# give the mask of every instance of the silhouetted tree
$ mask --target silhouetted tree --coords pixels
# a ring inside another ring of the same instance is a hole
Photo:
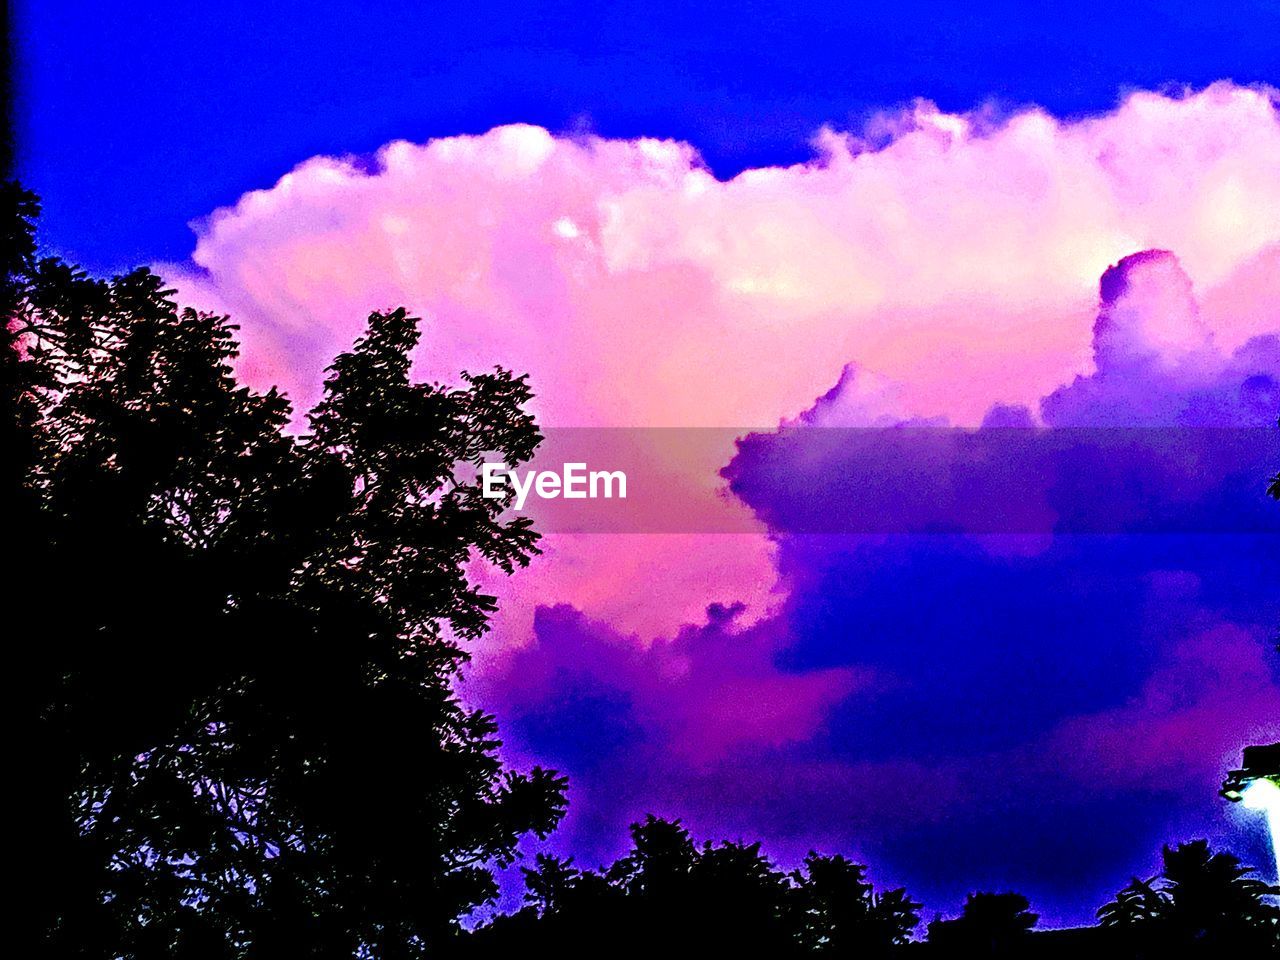
[[[559,858],[540,852],[535,858],[535,868],[521,867],[526,887],[525,902],[541,917],[564,911],[570,905],[575,887],[583,874],[573,866],[572,858]]]
[[[795,937],[790,928],[789,879],[761,853],[760,843],[725,842],[717,846],[707,843],[701,849],[691,870],[690,904],[692,908],[691,928],[680,939],[703,946],[703,955],[722,952],[736,956],[749,955],[778,956],[793,947]]]
[[[529,386],[504,370],[464,376],[461,388],[412,382],[408,373],[418,325],[403,309],[370,315],[366,334],[332,365],[307,435],[289,434],[290,406],[277,392],[251,392],[233,378],[234,328],[226,318],[178,308],[158,277],[143,269],[105,282],[33,252],[34,199],[13,186],[5,187],[5,333],[0,355],[4,479],[21,599],[10,604],[10,622],[25,613],[28,625],[13,640],[31,660],[22,677],[27,706],[20,774],[28,807],[22,823],[44,851],[31,882],[44,954],[127,957],[423,956],[453,936],[460,916],[496,893],[487,864],[511,862],[519,836],[550,831],[564,810],[564,781],[538,768],[526,775],[503,769],[492,718],[461,707],[450,690],[466,641],[482,634],[495,604],[463,572],[476,557],[508,572],[528,561],[537,539],[525,520],[503,521],[500,502],[483,499],[469,476],[488,451],[512,464],[526,461],[541,438],[525,407]]]
[[[1265,898],[1280,891],[1249,875],[1253,872],[1230,853],[1213,853],[1205,840],[1199,840],[1163,849],[1163,869],[1157,877],[1145,882],[1135,880],[1097,913],[1105,926],[1119,929],[1129,934],[1132,942],[1147,944],[1153,952],[1215,956],[1280,951],[1280,909]]]
[[[632,851],[611,866],[607,874],[609,879],[631,895],[657,902],[673,897],[687,890],[689,877],[697,856],[697,850],[688,832],[678,820],[670,821],[650,815],[642,822],[633,824],[630,830],[633,844]]]
[[[688,832],[678,820],[671,821],[651,816],[631,827],[632,851],[614,863],[605,873],[607,880],[628,895],[626,922],[621,936],[640,949],[671,951],[685,944],[699,922],[698,907],[693,901],[693,870],[699,854]]]
[[[807,952],[823,956],[877,956],[887,954],[892,947],[905,942],[919,921],[918,907],[901,888],[878,894],[866,879],[866,868],[839,855],[823,856],[810,852],[801,868],[792,874],[798,939]]]
[[[1280,947],[1280,909],[1264,900],[1267,895],[1277,892],[1262,881],[1249,875],[1253,872],[1230,853],[1212,853],[1206,841],[1198,840],[1164,849],[1162,878],[1170,900],[1166,922],[1178,943],[1202,943],[1207,949],[1242,950],[1269,945],[1274,949]]]
[[[1017,893],[999,893],[979,892],[968,895],[960,917],[949,921],[935,921],[929,925],[928,938],[930,942],[962,950],[968,955],[985,956],[997,956],[1015,952],[1020,949],[1029,932],[1038,920],[1038,915],[1030,911],[1030,905],[1026,897]]]
[[[918,906],[901,889],[878,894],[865,878],[865,868],[840,857],[808,856],[802,869],[785,875],[763,854],[758,843],[729,842],[697,846],[681,823],[650,816],[631,827],[632,850],[602,871],[578,870],[571,861],[540,854],[533,868],[524,868],[527,906],[514,914],[496,917],[470,937],[464,955],[474,958],[509,956],[514,951],[559,952],[569,956],[659,956],[677,958],[720,956],[768,957],[775,960],[815,955],[838,957],[877,957],[905,941],[918,920]]]
[[[1154,886],[1154,880],[1142,880],[1135,877],[1131,883],[1118,892],[1115,899],[1098,910],[1097,915],[1104,927],[1121,927],[1131,929],[1163,919],[1167,911],[1167,901],[1161,890]]]

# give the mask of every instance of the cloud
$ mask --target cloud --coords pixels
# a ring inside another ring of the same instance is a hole
[[[370,308],[403,303],[429,319],[418,368],[424,376],[445,379],[498,362],[531,375],[544,425],[693,425],[759,428],[802,410],[849,363],[895,387],[890,412],[976,424],[994,402],[1028,405],[1090,367],[1097,278],[1109,265],[1144,248],[1175,250],[1221,348],[1232,349],[1265,327],[1254,292],[1273,289],[1280,217],[1280,132],[1274,92],[1222,84],[1184,95],[1132,94],[1105,116],[1064,122],[1034,108],[997,121],[986,112],[946,115],[924,101],[857,134],[822,131],[809,164],[747,171],[727,182],[712,177],[689,145],[668,141],[562,137],[521,125],[421,144],[393,142],[368,159],[318,157],[200,223],[191,263],[163,268],[188,300],[236,315],[245,343],[241,372],[256,385],[282,384],[303,408],[317,399],[324,365],[356,336]],[[574,603],[652,637],[695,619],[708,602],[742,599],[756,616],[772,604],[774,580],[768,543],[758,538],[726,546],[649,543],[647,569],[686,568],[668,589],[622,606],[605,598],[611,590],[543,571],[542,599]],[[619,561],[588,543],[558,545],[591,571]],[[528,636],[528,610],[508,632]]]
[[[1217,787],[1242,744],[1280,738],[1280,690],[1270,644],[1280,600],[1272,586],[1280,516],[1261,488],[1279,450],[1274,423],[1280,408],[1280,338],[1258,335],[1228,354],[1219,350],[1176,256],[1154,250],[1126,257],[1103,272],[1093,338],[1094,368],[1026,408],[994,406],[977,429],[888,417],[893,389],[848,365],[833,388],[775,431],[745,437],[725,472],[735,493],[769,526],[786,592],[780,610],[744,628],[737,607],[712,606],[703,622],[647,647],[565,606],[538,617],[537,643],[507,660],[479,694],[523,747],[568,769],[591,816],[571,822],[561,843],[605,856],[625,823],[647,811],[678,812],[706,833],[762,835],[785,857],[814,844],[860,851],[931,899],[954,900],[972,883],[1014,885],[1043,897],[1056,921],[1080,922],[1162,840],[1189,829],[1241,846],[1217,800]],[[816,497],[809,493],[830,477],[852,478]]]
[[[763,835],[791,854],[812,842],[873,855],[901,880],[934,875],[925,896],[952,897],[985,878],[1061,898],[1050,872],[1094,890],[1124,878],[1170,828],[1211,818],[1217,772],[1240,737],[1278,735],[1275,668],[1264,659],[1276,619],[1274,525],[1261,500],[1255,436],[1275,422],[1280,391],[1280,119],[1275,91],[1224,84],[1174,95],[1134,92],[1106,115],[1064,121],[1042,112],[945,114],[924,101],[853,132],[820,131],[812,162],[716,180],[686,143],[561,135],[521,125],[421,144],[391,143],[369,160],[318,157],[199,224],[192,262],[162,268],[190,302],[235,314],[246,344],[240,372],[259,387],[279,382],[305,408],[317,398],[325,364],[358,334],[369,309],[403,303],[428,319],[417,373],[436,380],[499,363],[530,375],[544,426],[724,427],[722,444],[677,465],[755,535],[553,535],[531,572],[496,586],[504,611],[467,690],[501,719],[511,753],[548,759],[572,774],[575,802],[561,843],[604,857],[628,818],[648,810],[686,815],[700,830]],[[816,476],[860,477],[838,497],[814,501]],[[817,504],[819,523],[845,523],[846,536],[815,535],[802,509]],[[903,424],[932,439],[900,442]]]
[[[1125,258],[1103,272],[1093,338],[1094,370],[1053,391],[1032,409],[1002,404],[991,407],[979,428],[954,428],[944,416],[927,420],[888,415],[896,391],[848,365],[834,387],[779,430],[741,438],[735,458],[722,471],[734,493],[777,533],[877,533],[966,532],[980,534],[1243,532],[1280,531],[1280,518],[1258,482],[1280,455],[1280,438],[1274,429],[1280,409],[1280,335],[1256,335],[1229,355],[1218,350],[1178,258],[1166,251],[1144,251]]]
[[[1123,256],[1152,247],[1176,251],[1191,281],[1207,293],[1276,250],[1280,202],[1280,124],[1271,92],[1220,85],[1179,98],[1136,93],[1107,116],[1065,123],[1033,109],[994,124],[979,115],[947,115],[926,104],[886,119],[894,134],[877,148],[855,136],[825,130],[808,165],[751,170],[723,183],[703,168],[691,146],[667,141],[558,138],[535,126],[500,127],[484,135],[388,145],[369,163],[318,157],[199,225],[193,266],[168,271],[189,296],[232,308],[245,326],[250,377],[286,384],[303,404],[316,398],[322,365],[356,333],[371,304],[406,303],[432,321],[422,367],[441,376],[501,360],[532,375],[547,424],[761,426],[799,409],[851,359],[904,384],[912,414],[973,418],[996,401],[1030,403],[1086,365],[1097,276]],[[1224,346],[1238,346],[1258,320],[1233,315]]]
[[[773,659],[787,636],[776,621],[744,627],[735,622],[743,607],[712,604],[702,624],[686,626],[674,635],[646,647],[568,606],[542,607],[535,621],[536,646],[514,653],[501,666],[477,678],[475,691],[483,703],[511,704],[534,714],[539,724],[573,701],[573,691],[583,691],[624,708],[630,725],[645,736],[652,747],[677,762],[697,766],[738,750],[780,746],[809,738],[831,705],[874,682],[872,675],[849,667],[790,674],[777,671]]]

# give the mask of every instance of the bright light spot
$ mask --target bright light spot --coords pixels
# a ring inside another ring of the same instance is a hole
[[[1258,779],[1249,783],[1242,795],[1241,801],[1244,808],[1263,812],[1267,819],[1272,841],[1277,874],[1280,874],[1280,786],[1268,779]]]
[[[1248,809],[1266,811],[1273,809],[1280,805],[1280,786],[1268,779],[1257,779],[1250,782],[1242,794],[1242,803]]]
[[[567,217],[562,217],[553,223],[553,230],[559,236],[566,239],[572,239],[576,238],[580,235],[580,231],[578,227],[572,220]]]

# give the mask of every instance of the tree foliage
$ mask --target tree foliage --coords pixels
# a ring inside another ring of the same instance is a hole
[[[553,949],[571,956],[757,956],[777,958],[812,956],[884,957],[907,940],[918,921],[918,906],[901,889],[878,893],[865,878],[865,868],[840,856],[808,855],[801,869],[785,874],[762,853],[759,843],[726,842],[697,845],[680,822],[651,816],[631,827],[632,850],[609,866],[597,871],[579,869],[570,861],[541,854],[525,874],[527,906],[516,914],[498,917],[471,937],[469,956],[498,958],[518,949]]]
[[[301,436],[289,430],[293,411],[280,393],[257,393],[236,382],[234,328],[226,318],[177,307],[159,277],[143,269],[104,281],[34,252],[35,199],[12,185],[5,188],[5,339],[0,354],[4,483],[14,517],[10,545],[26,628],[24,767],[29,819],[43,848],[33,913],[47,952],[111,957],[409,956],[427,953],[455,934],[459,917],[496,894],[488,865],[509,863],[523,834],[547,835],[564,811],[564,781],[548,771],[513,772],[499,762],[494,720],[460,705],[450,689],[468,640],[482,635],[495,604],[464,572],[475,559],[512,572],[536,552],[536,536],[524,519],[506,520],[470,479],[486,451],[514,465],[528,459],[541,437],[528,412],[529,385],[503,369],[464,377],[459,388],[413,382],[409,371],[419,325],[403,309],[371,314],[364,336],[329,368],[324,395]]]
[[[1027,897],[1017,893],[978,892],[968,895],[960,917],[954,920],[935,921],[928,926],[929,941],[973,956],[1000,956],[1020,951],[1027,935],[1039,920],[1038,915],[1032,912]]]
[[[1232,854],[1212,851],[1204,839],[1164,848],[1162,873],[1147,881],[1135,879],[1097,912],[1103,926],[1121,931],[1168,955],[1228,956],[1264,955],[1280,951],[1280,907],[1267,899],[1280,892],[1259,879]]]

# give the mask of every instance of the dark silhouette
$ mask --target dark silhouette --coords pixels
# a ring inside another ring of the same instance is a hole
[[[1135,877],[1129,884],[1117,893],[1116,898],[1098,910],[1097,915],[1103,926],[1135,930],[1140,927],[1144,933],[1154,929],[1146,925],[1162,920],[1167,910],[1167,897],[1156,884],[1157,878],[1142,880]]]
[[[971,956],[1006,956],[1024,952],[1029,932],[1038,920],[1038,915],[1030,911],[1030,905],[1026,897],[1016,893],[999,893],[979,892],[968,895],[961,916],[954,920],[937,920],[929,924],[928,935],[930,943]]]
[[[569,861],[539,855],[536,868],[525,870],[528,906],[514,915],[498,917],[473,934],[464,955],[484,958],[504,956],[515,950],[557,950],[572,956],[666,956],[671,957],[740,956],[780,958],[810,956],[884,957],[905,943],[918,921],[918,907],[901,889],[878,894],[865,878],[865,868],[842,857],[810,854],[799,871],[783,873],[762,854],[758,843],[729,842],[697,846],[679,822],[650,817],[632,826],[632,851],[599,872],[579,870]]]
[[[23,832],[33,829],[42,854],[27,877],[42,955],[101,957],[431,956],[456,933],[458,918],[496,893],[488,864],[510,862],[522,834],[547,835],[564,812],[564,780],[540,769],[522,775],[502,767],[492,718],[459,705],[449,685],[465,655],[460,642],[482,635],[494,604],[462,572],[474,554],[509,572],[536,552],[536,537],[524,520],[506,521],[461,470],[490,451],[512,464],[526,461],[541,438],[523,406],[531,394],[525,381],[504,371],[464,376],[461,388],[411,382],[409,355],[420,334],[404,309],[370,315],[366,335],[333,363],[307,435],[290,436],[288,401],[239,386],[231,371],[236,346],[228,319],[176,307],[159,278],[143,269],[105,282],[33,253],[34,198],[12,185],[5,187],[5,338],[0,354],[4,481],[19,599],[9,605],[10,626],[29,615],[14,645],[31,656],[21,678],[28,722],[22,733]]]
[[[866,879],[866,868],[839,855],[825,856],[810,852],[801,869],[791,875],[800,943],[808,952],[821,956],[884,956],[894,946],[905,942],[919,922],[919,904],[912,901],[902,888],[878,893]]]
[[[1146,881],[1135,879],[1097,912],[1103,926],[1123,932],[1123,942],[1135,945],[1135,955],[1218,956],[1280,954],[1280,908],[1266,899],[1280,891],[1249,875],[1253,872],[1230,853],[1212,853],[1206,841],[1198,840],[1163,849],[1163,868],[1159,876]]]

